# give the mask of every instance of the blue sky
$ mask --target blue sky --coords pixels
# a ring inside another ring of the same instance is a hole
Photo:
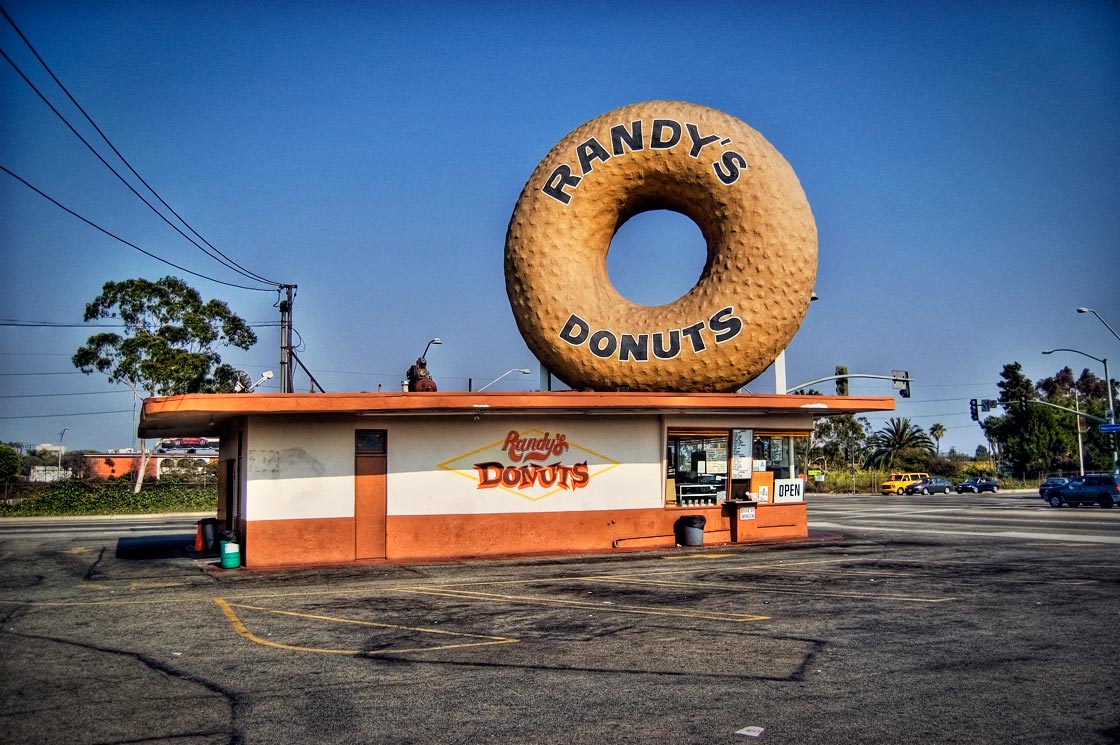
[[[896,413],[925,428],[939,421],[949,429],[941,447],[972,452],[984,439],[968,415],[968,398],[994,397],[1003,364],[1018,360],[1035,380],[1066,365],[1103,374],[1100,364],[1073,354],[1042,356],[1040,350],[1066,346],[1120,362],[1120,344],[1097,319],[1074,310],[1089,305],[1120,330],[1117,258],[1120,242],[1120,8],[1114,3],[866,3],[619,3],[69,2],[6,0],[4,7],[77,100],[149,183],[211,243],[254,273],[299,286],[294,317],[302,359],[329,391],[393,389],[432,336],[444,340],[427,355],[434,378],[446,390],[480,386],[514,367],[537,367],[516,329],[505,294],[502,261],[505,231],[516,197],[539,160],[567,131],[624,104],[656,99],[684,100],[727,111],[762,132],[795,168],[813,209],[820,238],[816,301],[787,352],[789,385],[828,375],[838,363],[872,375],[908,368],[916,383]],[[253,322],[276,323],[275,293],[240,290],[190,277],[111,240],[0,172],[0,319],[74,324],[105,281],[174,274]],[[240,280],[173,232],[122,186],[5,63],[0,73],[0,164],[107,230],[186,268],[235,283]],[[0,325],[0,441],[55,442],[65,426],[70,448],[114,448],[134,445],[133,403],[129,392],[75,372],[68,359],[93,329]],[[675,213],[646,213],[623,227],[607,260],[612,279],[623,295],[647,304],[667,303],[692,287],[703,265],[705,246],[694,224]],[[95,137],[6,23],[0,46],[85,136]],[[257,347],[225,357],[254,376],[278,366],[278,331],[262,325]],[[852,381],[852,394],[892,395],[889,381]],[[493,389],[529,389],[538,377],[514,374]],[[774,391],[769,370],[748,386],[754,392]]]

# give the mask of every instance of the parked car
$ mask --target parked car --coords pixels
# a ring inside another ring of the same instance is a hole
[[[953,487],[950,481],[944,478],[937,476],[932,476],[913,483],[906,486],[905,491],[906,495],[940,493],[949,494]]]
[[[1058,489],[1068,484],[1070,480],[1063,477],[1049,477],[1042,482],[1039,487],[1039,494],[1041,498],[1046,499],[1050,491],[1054,489]]]
[[[1047,500],[1052,507],[1060,507],[1063,503],[1075,506],[1097,504],[1103,508],[1110,508],[1120,502],[1120,484],[1116,475],[1106,474],[1093,474],[1074,479],[1064,486],[1048,491]]]
[[[929,473],[918,472],[916,473],[892,473],[889,478],[880,484],[880,494],[887,495],[893,493],[899,495],[904,494],[906,487],[913,483],[918,482],[925,478],[929,478]]]
[[[999,490],[999,483],[994,479],[983,477],[972,477],[963,482],[956,485],[955,489],[958,494],[966,493],[977,493],[988,492],[997,493]]]

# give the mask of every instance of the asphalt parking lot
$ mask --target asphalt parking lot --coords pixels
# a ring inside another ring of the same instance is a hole
[[[0,723],[5,742],[344,743],[605,743],[836,742],[1109,743],[1120,738],[1120,668],[1114,648],[1120,626],[1120,575],[1114,545],[1073,540],[1013,540],[968,534],[906,535],[829,529],[806,542],[765,546],[723,546],[611,555],[435,564],[355,566],[279,572],[221,571],[212,559],[118,551],[123,538],[110,532],[0,540],[5,570],[0,598],[3,694]]]

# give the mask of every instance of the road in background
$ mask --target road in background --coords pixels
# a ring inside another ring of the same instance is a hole
[[[131,524],[115,535],[77,531],[17,536],[0,529],[0,727],[9,742],[342,743],[901,743],[1111,743],[1120,738],[1120,664],[1114,651],[1120,608],[1120,570],[1115,559],[1120,510],[1050,508],[1035,495],[964,497],[810,496],[811,541],[776,545],[727,546],[594,556],[274,571],[219,570],[212,559],[194,561],[175,549],[184,522],[169,524],[167,552],[133,560],[117,549],[139,537]]]
[[[1120,545],[1120,509],[1106,509],[1095,506],[1075,508],[1067,507],[1053,508],[1035,492],[996,493],[922,496],[809,494],[809,529],[851,531],[865,534],[978,536],[1041,541],[1077,541]]]

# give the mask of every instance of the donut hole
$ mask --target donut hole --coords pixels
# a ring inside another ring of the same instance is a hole
[[[606,258],[608,278],[617,292],[630,302],[645,306],[658,306],[674,302],[691,290],[699,281],[708,260],[708,245],[698,225],[687,216],[672,210],[659,209],[642,212],[628,219],[613,236]]]

